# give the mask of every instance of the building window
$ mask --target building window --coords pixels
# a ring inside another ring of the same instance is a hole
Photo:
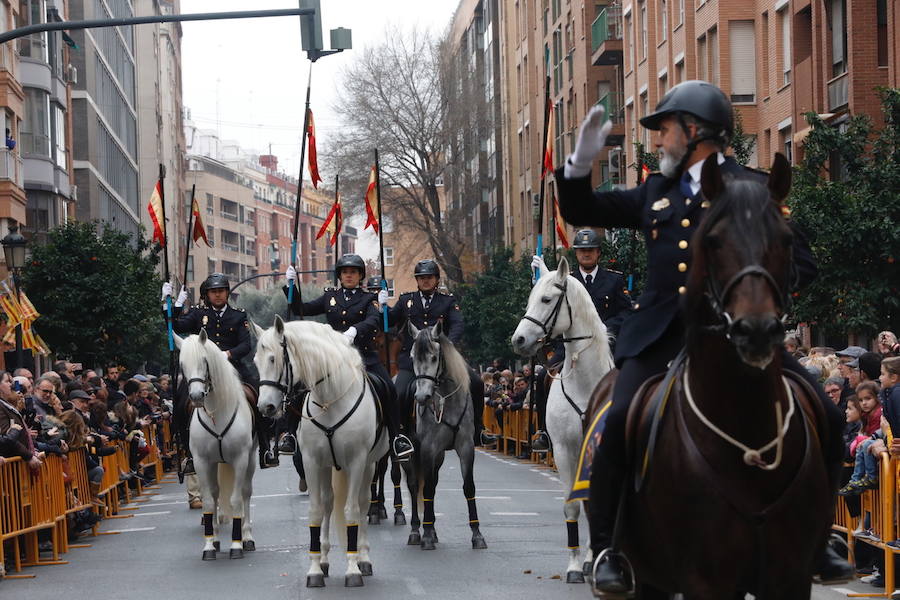
[[[21,56],[39,60],[45,63],[49,63],[49,57],[47,41],[48,32],[40,32],[19,38],[18,43],[19,52]],[[20,12],[21,25],[38,25],[46,22],[46,11],[45,0],[22,0]],[[3,29],[7,28],[6,23],[2,23]]]
[[[681,26],[684,22],[685,0],[678,0],[678,17],[677,21],[676,26]]]
[[[209,242],[209,247],[215,247],[215,231],[212,225],[207,225],[206,230],[207,234],[207,238]]]
[[[780,23],[781,33],[781,42],[782,46],[781,59],[782,73],[783,71],[782,85],[788,85],[791,81],[791,69],[792,65],[791,48],[791,20],[789,10],[786,8],[778,12],[778,19]]]
[[[50,107],[49,94],[45,91],[34,88],[25,88],[25,116],[19,128],[23,154],[34,155],[51,158],[50,121]]]
[[[675,64],[675,80],[674,82],[676,85],[684,80],[684,59]]]
[[[846,72],[848,67],[847,58],[846,0],[829,0],[830,4],[830,13],[829,17],[832,64],[832,76],[836,77]]]
[[[770,77],[769,62],[769,15],[767,11],[762,13],[762,21],[761,30],[762,40],[761,47],[768,50],[762,53],[762,65],[761,70],[763,75],[761,79],[762,85],[762,94],[764,98],[769,96]]]
[[[708,59],[708,63],[710,70],[710,82],[717,86],[720,86],[719,77],[719,52],[717,34],[717,27],[712,27],[708,33],[708,50],[709,54]]]
[[[641,3],[640,10],[640,25],[641,47],[641,60],[647,59],[648,53],[648,33],[647,10],[646,1]]]
[[[65,171],[67,167],[66,156],[66,139],[65,135],[66,129],[66,114],[62,107],[54,103],[53,110],[51,114],[53,123],[52,122],[54,161],[56,166]]]
[[[394,252],[392,247],[384,247],[384,262],[385,266],[394,266]]]
[[[705,34],[697,39],[697,78],[701,80],[709,80],[707,68],[707,39]]]
[[[214,199],[212,193],[206,193],[206,211],[208,215],[214,215]]]
[[[186,269],[187,276],[186,281],[192,281],[195,279],[194,272],[194,255],[188,255],[186,263],[187,268]]]
[[[663,42],[667,40],[668,25],[667,4],[666,0],[659,0],[660,14],[660,42]]]
[[[790,163],[793,163],[792,146],[792,131],[791,127],[786,127],[779,132],[782,138],[782,150],[785,156]]]
[[[631,70],[637,62],[636,53],[635,55],[636,50],[634,42],[634,34],[632,26],[632,20],[630,12],[624,19],[624,36],[626,37],[627,45],[626,63],[625,66],[626,72]]]
[[[756,81],[756,62],[754,21],[730,21],[729,26],[730,60],[731,72],[731,102],[748,103],[755,103]]]
[[[883,67],[888,65],[888,51],[887,4],[886,0],[877,0],[876,4],[877,20],[877,65]]]
[[[663,97],[668,90],[668,77],[666,72],[659,77],[659,96]]]
[[[395,293],[394,284],[394,278],[390,278],[385,280],[386,281],[387,289],[389,297],[394,297]]]
[[[648,95],[646,92],[640,96],[640,114],[639,119],[649,115],[649,102]],[[649,132],[647,128],[643,127],[641,129],[641,141],[646,151],[649,147]]]

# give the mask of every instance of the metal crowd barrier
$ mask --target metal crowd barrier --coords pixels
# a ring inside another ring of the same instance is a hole
[[[529,455],[528,460],[535,463],[555,468],[552,451],[545,453],[530,452],[532,435],[537,429],[537,412],[524,409],[513,411],[502,411],[502,422],[498,422],[496,416],[494,408],[485,406],[483,414],[483,423],[486,430],[498,436],[497,452],[508,454],[518,457],[527,451]],[[531,424],[529,428],[529,414],[531,418]]]

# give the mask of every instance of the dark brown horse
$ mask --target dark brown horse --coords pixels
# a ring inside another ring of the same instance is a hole
[[[743,598],[746,591],[764,600],[809,599],[814,557],[830,521],[832,501],[821,447],[816,433],[824,419],[816,393],[798,378],[782,375],[780,346],[783,340],[782,318],[789,305],[792,232],[782,215],[782,203],[790,188],[790,165],[778,154],[767,184],[745,179],[724,181],[714,155],[703,164],[702,194],[713,203],[690,245],[694,249],[682,311],[687,331],[686,352],[675,372],[655,435],[649,434],[657,405],[651,401],[660,387],[659,379],[644,386],[630,409],[627,435],[634,476],[629,478],[618,526],[617,545],[632,562],[640,598],[665,598],[680,592],[689,600],[717,600]]]

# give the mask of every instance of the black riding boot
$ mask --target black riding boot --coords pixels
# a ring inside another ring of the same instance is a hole
[[[474,446],[478,446],[493,447],[497,441],[497,437],[492,433],[486,431],[483,423],[484,401],[484,384],[481,379],[474,371],[470,369],[470,389],[474,420]]]
[[[588,507],[591,538],[591,546],[594,556],[599,558],[603,550],[611,549],[622,488],[625,484],[625,470],[615,465],[603,455],[602,449],[598,448],[593,462],[590,485],[591,495]],[[595,564],[593,585],[595,590],[610,594],[625,594],[631,591],[631,582],[619,560],[605,560]]]
[[[259,461],[260,469],[264,469],[280,465],[278,455],[270,449],[271,432],[274,427],[274,422],[272,419],[263,417],[255,407],[256,416],[256,431],[258,442]]]

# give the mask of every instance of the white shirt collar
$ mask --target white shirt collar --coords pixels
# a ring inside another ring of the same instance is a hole
[[[687,171],[691,178],[690,185],[693,194],[697,194],[701,187],[700,180],[704,160],[698,160],[689,167]],[[719,166],[725,162],[724,156],[720,151],[717,154]]]
[[[215,313],[216,311],[217,316],[221,318],[227,310],[228,308],[227,302],[221,309],[216,309],[214,308]]]
[[[596,277],[599,270],[599,265],[595,265],[594,269],[589,272],[585,271],[580,265],[579,270],[581,274],[582,278],[586,280],[586,278],[589,274],[592,278],[592,280],[596,280]]]

